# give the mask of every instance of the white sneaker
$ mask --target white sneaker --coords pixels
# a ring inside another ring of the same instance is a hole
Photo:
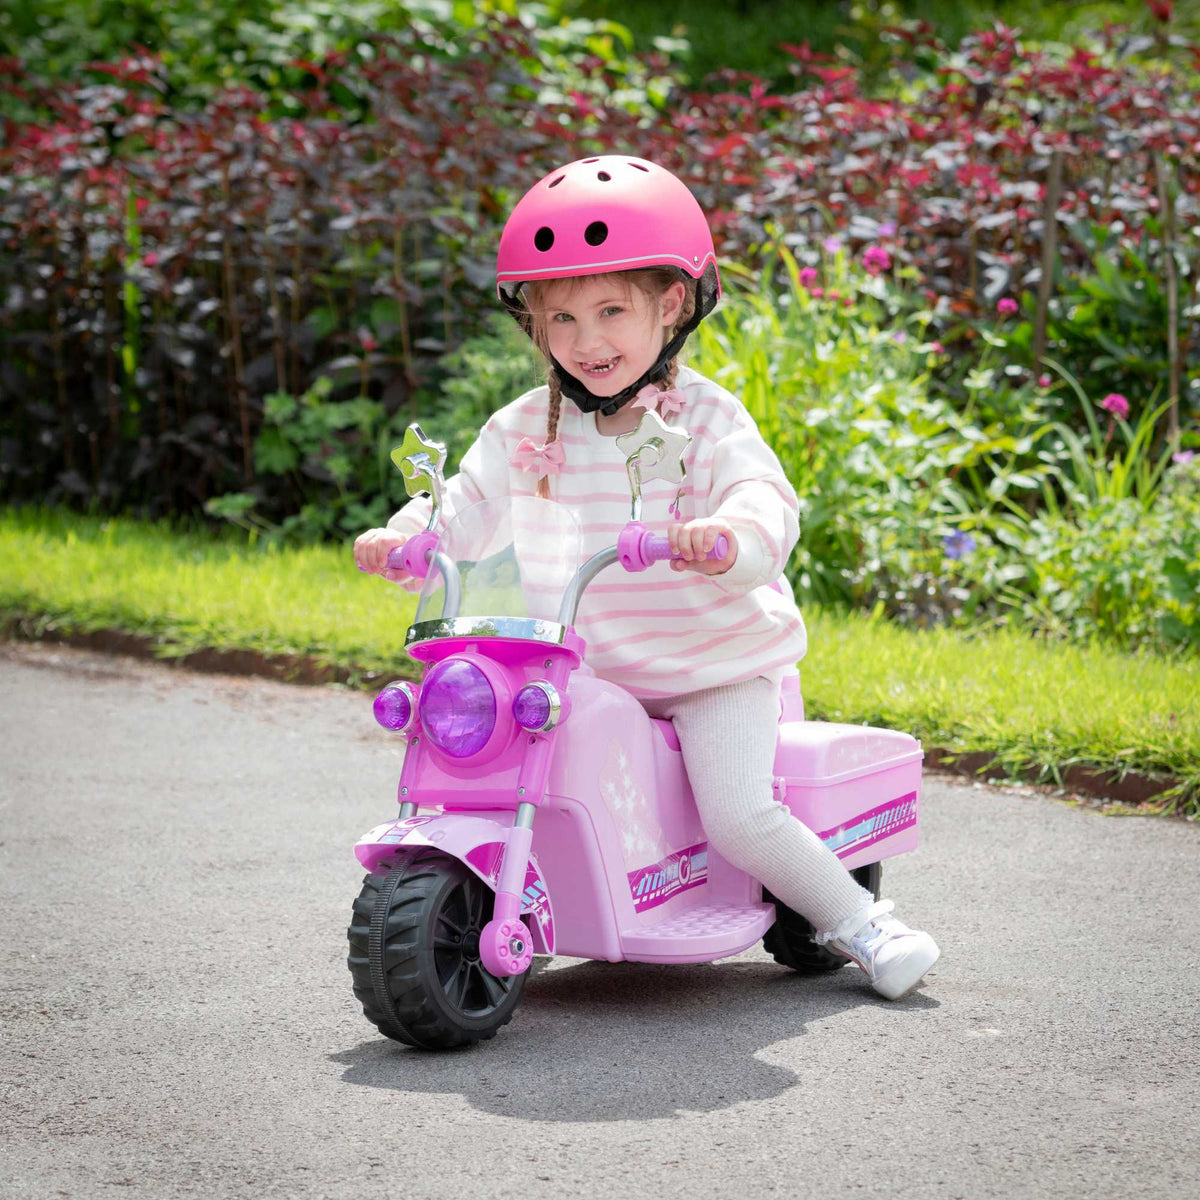
[[[866,973],[874,989],[888,999],[898,999],[913,988],[938,959],[940,952],[932,937],[925,932],[911,930],[896,918],[886,915],[892,911],[895,903],[886,899],[860,911],[833,930],[816,934],[814,941],[850,958]]]

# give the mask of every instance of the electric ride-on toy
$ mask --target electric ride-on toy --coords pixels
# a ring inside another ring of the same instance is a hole
[[[407,742],[398,786],[399,816],[370,830],[355,845],[356,858],[369,872],[353,905],[348,958],[355,993],[369,1019],[388,1037],[421,1048],[450,1048],[490,1038],[514,1016],[535,954],[657,963],[700,963],[738,954],[760,940],[777,962],[802,973],[839,969],[850,960],[814,943],[812,927],[708,846],[671,721],[652,719],[632,694],[592,673],[573,623],[584,590],[607,567],[639,572],[672,555],[668,541],[640,522],[642,500],[682,482],[687,434],[650,412],[616,443],[627,458],[632,512],[616,543],[583,560],[581,528],[569,508],[535,497],[486,500],[457,512],[440,532],[445,451],[413,424],[392,456],[412,497],[428,493],[434,501],[427,528],[390,553],[389,563],[425,580],[405,648],[424,668],[419,684],[395,680],[373,701],[376,720]],[[819,836],[878,900],[882,859],[916,848],[923,750],[909,734],[864,726],[805,720],[797,673],[782,681],[774,795]]]

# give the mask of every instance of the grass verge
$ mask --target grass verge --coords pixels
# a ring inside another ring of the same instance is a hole
[[[972,635],[955,630],[915,631],[860,616],[808,611],[810,652],[802,664],[806,709],[813,718],[888,726],[911,731],[926,746],[961,755],[986,755],[1012,776],[1062,782],[1072,767],[1088,767],[1119,779],[1131,772],[1173,782],[1160,797],[1161,807],[1200,816],[1200,667],[1195,658],[1174,660],[1121,653],[1102,645],[1046,645],[1012,631]],[[104,520],[26,508],[0,512],[0,613],[29,632],[71,634],[113,628],[150,638],[163,658],[208,649],[249,651],[266,656],[294,655],[368,676],[413,674],[402,639],[415,608],[414,596],[354,570],[348,547],[253,545],[234,535],[213,536],[120,518]]]

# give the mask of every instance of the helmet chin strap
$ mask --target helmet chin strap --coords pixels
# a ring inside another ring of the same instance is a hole
[[[635,382],[614,395],[606,397],[595,395],[574,376],[569,373],[552,357],[551,362],[563,394],[570,398],[583,413],[588,414],[598,411],[607,416],[611,416],[632,399],[647,383],[656,382],[665,377],[668,360],[663,352],[648,371]]]

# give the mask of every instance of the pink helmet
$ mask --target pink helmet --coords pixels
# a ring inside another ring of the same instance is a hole
[[[522,283],[538,279],[554,279],[662,265],[676,267],[699,280],[710,265],[716,270],[713,240],[703,212],[688,188],[670,172],[643,159],[612,155],[579,160],[549,173],[529,190],[513,210],[502,232],[497,261],[498,290],[502,299],[512,299]],[[715,286],[720,295],[719,274]]]
[[[618,154],[581,159],[550,172],[531,188],[516,205],[502,231],[497,259],[497,292],[512,315],[529,331],[520,289],[527,282],[664,266],[674,268],[698,281],[694,316],[663,350],[661,357],[639,381],[615,397],[596,397],[554,363],[565,393],[585,410],[617,411],[646,381],[657,381],[690,333],[712,309],[722,294],[713,241],[704,213],[688,188],[670,172],[646,160]]]

